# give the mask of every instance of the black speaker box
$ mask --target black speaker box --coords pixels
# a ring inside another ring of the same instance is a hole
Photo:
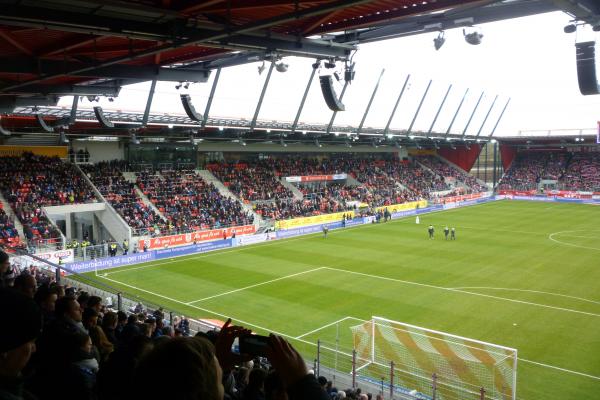
[[[333,86],[333,81],[331,75],[326,75],[324,76],[320,76],[320,83],[324,99],[329,108],[333,111],[345,111],[345,106],[340,102]]]
[[[577,67],[578,81],[580,92],[584,95],[589,95],[600,94],[600,88],[598,81],[595,54],[595,44],[594,40],[589,42],[584,42],[576,43],[576,53]]]

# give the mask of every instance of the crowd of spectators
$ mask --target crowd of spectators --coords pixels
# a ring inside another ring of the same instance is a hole
[[[0,251],[0,304],[4,305],[1,316],[0,347],[0,398],[15,400],[78,400],[181,399],[250,400],[288,398],[292,400],[325,400],[348,397],[340,394],[323,378],[317,379],[308,369],[302,356],[282,337],[270,334],[266,354],[241,354],[232,352],[235,339],[252,333],[243,327],[231,326],[229,319],[220,330],[188,336],[183,318],[177,321],[167,321],[161,308],[150,313],[137,307],[131,314],[115,310],[100,297],[90,295],[75,288],[58,284],[34,267],[26,268],[13,278],[7,280],[10,267],[9,255]],[[348,391],[350,398],[363,399],[357,390]]]
[[[212,164],[207,167],[236,195],[245,201],[252,201],[256,212],[268,219],[282,219],[336,212],[353,209],[357,202],[373,207],[395,204],[429,198],[436,192],[450,189],[442,177],[434,174],[414,163],[392,159],[372,157],[359,157],[343,154],[317,158],[294,156],[254,161],[220,164]],[[298,188],[304,195],[304,199],[294,199],[293,194],[282,185],[280,179],[289,176],[333,175],[345,173],[359,182],[355,187],[346,182],[340,183],[329,181],[319,185],[312,183],[308,185],[298,184]],[[472,186],[479,185],[473,177]]]
[[[560,181],[560,186],[562,190],[585,191],[596,192],[600,191],[600,153],[596,152],[590,152],[588,153],[577,153],[573,155]]]
[[[26,152],[22,156],[0,157],[0,185],[2,193],[13,209],[17,217],[23,225],[24,233],[30,244],[45,241],[58,241],[61,236],[59,232],[50,222],[42,210],[42,206],[51,206],[95,202],[97,200],[92,189],[87,183],[82,175],[70,164],[62,162],[61,158],[36,155]]]
[[[562,177],[569,161],[568,154],[563,152],[558,153],[552,152],[525,152],[519,153],[509,169],[502,178],[499,185],[499,190],[536,190],[541,179],[557,180]]]
[[[24,245],[21,240],[18,232],[14,224],[14,223],[2,207],[0,203],[0,247],[12,249],[21,249]]]
[[[230,191],[243,201],[281,200],[293,197],[293,193],[283,186],[272,162],[263,160],[252,163],[234,163],[212,164],[208,167],[214,175],[217,176]]]
[[[81,165],[82,170],[87,174],[90,179],[102,195],[133,230],[138,235],[150,234],[151,235],[158,234],[167,230],[167,223],[151,208],[146,206],[136,192],[134,183],[127,181],[121,172],[129,170],[129,166],[126,161],[118,160],[102,162],[93,165]]]
[[[444,178],[451,177],[467,186],[466,191],[463,191],[462,194],[484,192],[489,190],[486,186],[481,184],[475,177],[463,171],[453,167],[434,156],[418,156],[417,161],[433,171],[438,176]],[[448,190],[449,186],[442,190]]]
[[[201,176],[190,170],[169,170],[157,173],[145,172],[137,173],[137,185],[144,193],[164,215],[167,219],[169,233],[181,233],[204,229],[253,224],[253,216],[245,211],[239,201],[222,196],[214,185],[203,180]]]

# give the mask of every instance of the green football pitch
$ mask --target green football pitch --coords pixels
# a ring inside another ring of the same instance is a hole
[[[377,316],[518,349],[517,397],[521,399],[600,399],[600,208],[592,205],[504,201],[423,215],[418,226],[414,217],[383,223],[332,231],[326,239],[319,234],[120,268],[101,273],[97,278],[112,286],[195,319],[231,319],[260,333],[271,331],[286,335],[310,359],[314,358],[314,347],[307,345],[321,339],[332,341],[336,335],[351,347],[349,326]],[[457,241],[443,240],[443,225],[456,227]],[[430,223],[436,227],[435,240],[428,240],[427,227]]]

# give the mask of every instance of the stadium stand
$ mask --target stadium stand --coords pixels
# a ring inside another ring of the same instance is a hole
[[[0,246],[11,249],[22,249],[24,245],[15,226],[13,221],[9,217],[0,204]]]
[[[571,158],[567,167],[560,181],[561,188],[565,190],[590,191],[600,191],[600,154],[596,153],[577,153]]]
[[[253,217],[244,211],[239,201],[222,196],[214,186],[205,182],[195,171],[183,170],[179,171],[169,170],[156,173],[142,172],[137,174],[137,184],[144,193],[168,219],[169,233],[184,233],[202,229],[217,228],[253,224]]]
[[[167,225],[158,214],[144,204],[140,197],[136,193],[134,184],[126,181],[122,173],[130,169],[129,164],[125,161],[114,160],[109,162],[101,162],[94,165],[81,165],[82,170],[84,171],[103,196],[112,206],[133,230],[136,235],[154,235],[155,233],[166,232]]]
[[[256,161],[246,161],[221,164],[213,163],[207,166],[233,193],[245,202],[254,202],[255,211],[267,219],[284,219],[350,210],[354,208],[347,202],[356,202],[365,203],[372,207],[403,203],[433,197],[436,192],[450,190],[441,174],[436,175],[414,163],[407,161],[369,157],[358,158],[340,154],[319,158],[298,156]],[[301,200],[293,199],[293,194],[281,184],[279,177],[341,174],[345,172],[359,182],[359,186],[351,186],[347,184],[325,183],[305,185],[300,183],[298,187],[305,197]],[[451,171],[454,175],[459,176],[470,185],[472,191],[481,191],[488,190],[466,173],[461,175],[459,171]],[[449,169],[453,168],[443,164]]]
[[[483,192],[489,190],[487,187],[479,183],[476,178],[463,171],[453,167],[434,156],[418,156],[417,161],[421,163],[433,171],[437,175],[444,178],[451,177],[466,185],[467,188],[466,193],[474,193]]]
[[[509,169],[502,178],[499,185],[499,189],[504,190],[532,190],[537,188],[538,184],[542,179],[555,180],[560,179],[563,175],[570,158],[568,154],[563,152],[546,152],[542,153],[538,152],[526,152],[518,155]]]
[[[245,162],[222,164],[209,164],[208,169],[223,182],[225,186],[240,199],[244,201],[279,200],[293,197],[292,193],[282,185],[276,172],[274,163],[270,161],[258,161],[254,163]]]
[[[28,241],[33,244],[56,241],[61,237],[60,233],[50,222],[42,211],[42,206],[49,206],[88,203],[97,201],[93,191],[87,184],[79,172],[72,165],[64,163],[57,157],[49,157],[25,153],[19,157],[0,157],[0,184],[3,195],[15,212],[15,214],[23,225],[24,233]]]

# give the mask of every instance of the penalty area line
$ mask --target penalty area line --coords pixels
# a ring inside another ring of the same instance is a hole
[[[275,282],[314,272],[324,269],[323,267],[316,268],[280,277],[266,281],[244,287],[228,291],[222,293],[185,303],[186,305],[190,305],[194,303],[200,302],[216,298],[230,294],[265,285]]]
[[[361,321],[365,321],[364,320],[357,318],[349,316],[347,316],[331,323],[325,325],[313,330],[303,334],[295,337],[295,339],[299,339],[301,338],[317,332],[324,329],[349,319]]]

